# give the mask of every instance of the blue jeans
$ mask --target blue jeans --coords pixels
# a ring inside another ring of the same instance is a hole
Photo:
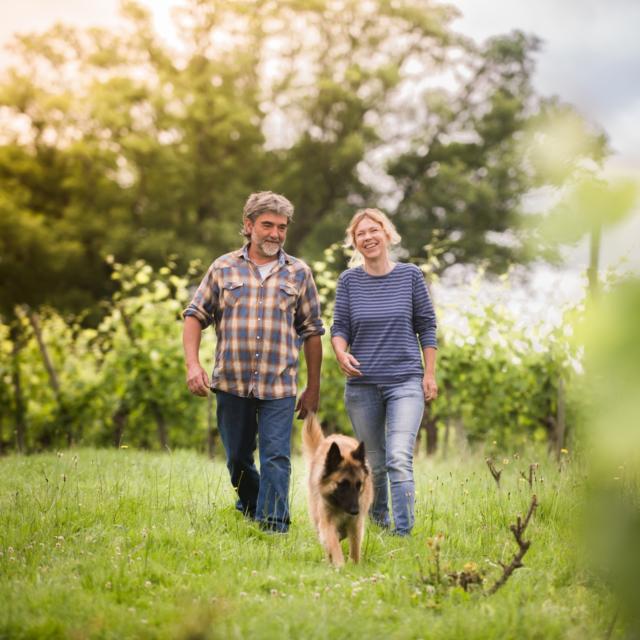
[[[424,410],[424,395],[421,378],[413,378],[402,383],[386,384],[347,384],[345,391],[345,405],[357,438],[364,441],[366,454],[373,471],[374,497],[370,513],[374,521],[384,527],[389,527],[388,486],[390,482],[394,530],[395,534],[406,535],[413,529],[415,493],[413,473],[413,458],[415,442]]]
[[[273,531],[287,532],[290,522],[288,498],[291,469],[290,455],[292,426],[295,406],[295,396],[271,400],[242,397],[216,390],[218,427],[225,449],[231,481],[238,494],[237,508],[248,516],[256,519],[263,527]],[[254,463],[254,453],[259,443],[260,474]]]

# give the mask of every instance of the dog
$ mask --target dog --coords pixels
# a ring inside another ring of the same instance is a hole
[[[349,538],[349,556],[354,563],[359,563],[366,521],[373,498],[373,486],[370,468],[366,460],[364,443],[344,435],[333,435],[325,437],[315,414],[309,413],[305,419],[303,430],[303,452],[309,470],[308,487],[308,503],[310,516],[330,563],[337,567],[343,566],[345,561],[340,542],[344,538]]]

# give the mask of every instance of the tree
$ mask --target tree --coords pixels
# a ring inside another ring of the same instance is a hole
[[[124,263],[143,258],[157,268],[173,253],[184,268],[193,257],[205,261],[237,246],[241,207],[249,192],[267,188],[286,193],[298,209],[289,236],[289,249],[312,259],[342,235],[348,217],[360,206],[384,203],[404,235],[410,255],[419,255],[437,228],[449,247],[444,264],[489,259],[491,268],[501,270],[509,261],[529,258],[521,246],[505,241],[520,218],[520,199],[536,181],[521,151],[524,128],[547,104],[535,96],[530,82],[537,39],[518,33],[493,39],[480,47],[451,30],[455,9],[421,0],[331,0],[236,3],[189,0],[175,16],[181,42],[175,52],[154,33],[149,12],[133,2],[123,3],[123,28],[114,33],[101,29],[78,30],[59,25],[42,34],[16,36],[13,45],[15,63],[0,80],[0,97],[10,120],[0,148],[3,206],[17,213],[6,216],[4,231],[25,241],[5,245],[5,264],[20,269],[23,253],[52,281],[52,288],[26,272],[23,285],[1,290],[5,310],[29,300],[33,303],[54,301],[58,308],[79,310],[113,291],[106,255]]]

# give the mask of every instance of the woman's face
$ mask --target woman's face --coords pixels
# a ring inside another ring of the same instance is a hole
[[[386,254],[389,241],[381,225],[365,215],[357,225],[354,230],[355,248],[363,255],[365,259],[374,259]]]

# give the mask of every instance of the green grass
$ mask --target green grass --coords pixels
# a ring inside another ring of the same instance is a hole
[[[496,561],[509,562],[516,548],[508,525],[529,506],[532,491],[518,473],[528,470],[529,458],[503,460],[502,487],[499,491],[480,457],[452,460],[417,460],[417,523],[411,539],[395,538],[370,525],[364,541],[364,563],[335,571],[326,562],[307,517],[303,464],[295,460],[292,487],[293,526],[287,536],[265,534],[233,509],[233,496],[223,462],[212,462],[192,452],[156,454],[127,450],[81,450],[24,457],[9,457],[0,461],[0,638],[366,638],[600,638],[605,636],[614,610],[611,597],[581,564],[575,532],[576,511],[583,495],[580,470],[542,460],[534,490],[541,503],[525,535],[533,543],[521,569],[493,596],[421,581],[433,566],[426,540],[438,533],[444,534],[440,557],[443,572],[461,570],[466,562],[475,562],[485,577],[485,589],[502,572]]]

